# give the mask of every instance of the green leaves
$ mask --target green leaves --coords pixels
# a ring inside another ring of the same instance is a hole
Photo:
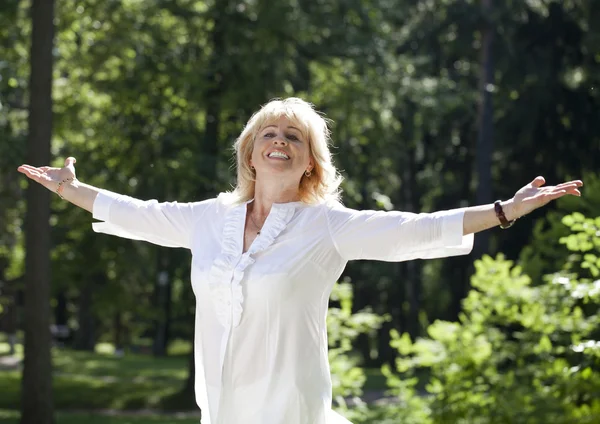
[[[349,282],[343,282],[335,285],[332,291],[331,299],[340,305],[330,307],[327,318],[329,353],[330,368],[332,376],[333,392],[334,397],[346,414],[350,413],[343,398],[350,396],[362,396],[362,387],[366,379],[364,371],[360,366],[360,359],[353,351],[353,343],[359,335],[366,335],[371,338],[384,322],[389,320],[389,316],[380,316],[373,313],[369,309],[353,312],[352,308],[353,302],[353,288]]]
[[[564,217],[562,221],[565,225],[569,226],[573,230],[578,230],[578,228],[573,228],[574,225],[578,223],[582,223],[586,220],[585,219],[584,215],[579,212],[575,212],[571,214]]]
[[[392,333],[392,345],[400,355],[396,363],[397,375],[386,369],[388,381],[399,398],[406,397],[399,380],[421,377],[426,391],[431,395],[426,399],[430,413],[426,416],[436,423],[456,422],[501,423],[549,423],[592,422],[590,418],[600,413],[600,405],[593,400],[593,393],[600,391],[600,341],[595,337],[600,320],[600,281],[561,272],[547,276],[547,284],[533,285],[532,280],[510,261],[500,255],[495,258],[485,257],[475,263],[476,274],[471,278],[473,288],[463,303],[463,313],[459,322],[435,321],[428,329],[428,338],[420,338],[412,342],[407,334]],[[593,249],[579,257],[582,270],[589,271],[598,266],[599,249],[594,246],[600,235],[588,229],[597,222],[580,214],[573,214],[565,220],[576,236],[584,232]],[[401,411],[403,407],[390,408],[390,416]],[[582,245],[577,245],[573,250],[580,251]]]
[[[597,218],[587,218],[580,213],[576,212],[566,216],[561,221],[571,229],[571,234],[560,239],[560,243],[565,244],[568,249],[575,252],[582,252],[583,254],[580,265],[581,269],[588,270],[591,277],[596,278],[600,276],[600,256],[595,253],[590,253],[593,251],[600,252],[600,220]]]
[[[586,268],[590,270],[591,275],[594,277],[598,277],[600,274],[600,258],[593,254],[585,254],[583,258],[582,267],[582,268]]]

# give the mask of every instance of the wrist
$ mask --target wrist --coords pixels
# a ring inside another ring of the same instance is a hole
[[[65,191],[68,191],[69,188],[76,187],[79,182],[76,177],[71,177],[60,181],[57,188],[55,191],[58,196],[62,199],[65,199]]]
[[[496,217],[499,222],[499,226],[503,229],[507,229],[513,226],[518,216],[515,210],[515,204],[513,199],[504,202],[499,200],[494,202],[494,210]]]
[[[521,215],[519,214],[515,204],[514,199],[508,199],[510,200],[503,201],[502,200],[501,205],[507,220],[512,221],[517,219],[521,217]]]

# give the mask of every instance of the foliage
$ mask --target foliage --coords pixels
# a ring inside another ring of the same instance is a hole
[[[408,413],[407,408],[418,403],[422,415],[401,422],[428,423],[574,423],[596,423],[600,417],[600,346],[598,328],[600,321],[600,280],[575,274],[570,270],[548,275],[545,284],[533,285],[531,279],[510,261],[500,255],[494,259],[487,256],[475,263],[476,272],[471,281],[473,287],[463,304],[463,311],[458,322],[437,321],[428,327],[428,338],[420,338],[413,342],[407,334],[392,333],[393,345],[401,356],[396,362],[396,374],[387,370],[389,382],[401,402],[401,406],[390,408],[389,417]],[[573,233],[561,240],[572,251],[585,252],[579,260],[582,269],[595,277],[600,247],[600,219],[587,219],[576,213],[563,218]],[[422,397],[415,390],[415,375],[420,370],[426,370],[429,375],[425,389],[428,396]]]
[[[564,243],[557,244],[556,241],[571,234],[570,227],[564,224],[563,220],[566,215],[578,212],[584,215],[594,215],[600,208],[600,174],[594,173],[585,173],[583,177],[585,195],[580,198],[566,197],[558,199],[554,208],[538,219],[533,218],[534,222],[530,243],[521,250],[519,257],[519,261],[522,265],[525,273],[531,277],[533,281],[543,281],[543,275],[551,273],[568,265],[570,260],[578,261],[578,254],[571,252]],[[518,225],[525,224],[522,219]]]
[[[600,275],[600,259],[597,254],[600,253],[600,217],[596,218],[586,218],[581,212],[576,212],[567,216],[562,219],[563,224],[571,229],[571,234],[560,239],[561,243],[565,244],[570,251],[580,252],[580,254],[570,259],[567,269],[571,269],[576,259],[580,260],[582,269],[587,269],[592,278],[598,278]],[[589,279],[584,279],[585,283],[589,283]],[[592,283],[600,283],[600,279]]]
[[[362,334],[373,336],[382,323],[390,318],[386,316],[379,316],[373,313],[369,309],[353,312],[353,294],[352,285],[348,282],[340,282],[333,287],[331,298],[339,306],[333,306],[329,308],[327,319],[330,369],[331,370],[334,401],[338,404],[338,408],[348,417],[360,417],[365,408],[349,408],[344,398],[355,397],[360,397],[366,378],[364,369],[360,367],[362,358],[353,351],[353,343],[358,336]]]

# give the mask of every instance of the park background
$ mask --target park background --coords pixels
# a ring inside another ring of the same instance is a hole
[[[520,220],[509,230],[494,229],[478,235],[473,253],[465,257],[403,263],[351,262],[332,297],[329,324],[332,369],[336,409],[357,423],[600,423],[600,171],[600,1],[582,0],[182,0],[3,0],[0,11],[0,422],[29,424],[108,423],[197,423],[190,360],[194,301],[189,282],[190,253],[92,233],[90,216],[15,172],[20,164],[61,166],[66,156],[75,156],[80,181],[143,199],[197,201],[231,188],[235,175],[231,145],[252,113],[273,97],[300,96],[332,118],[334,161],[343,174],[344,204],[356,208],[427,212],[507,199],[539,174],[552,184],[577,177],[584,180],[583,198],[565,198]]]

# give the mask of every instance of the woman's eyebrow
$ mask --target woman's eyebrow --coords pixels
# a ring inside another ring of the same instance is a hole
[[[269,128],[279,128],[275,125],[269,125],[265,127],[261,130],[263,131]],[[293,126],[289,126],[286,128],[291,129],[293,129],[301,133],[303,132],[298,128]]]

